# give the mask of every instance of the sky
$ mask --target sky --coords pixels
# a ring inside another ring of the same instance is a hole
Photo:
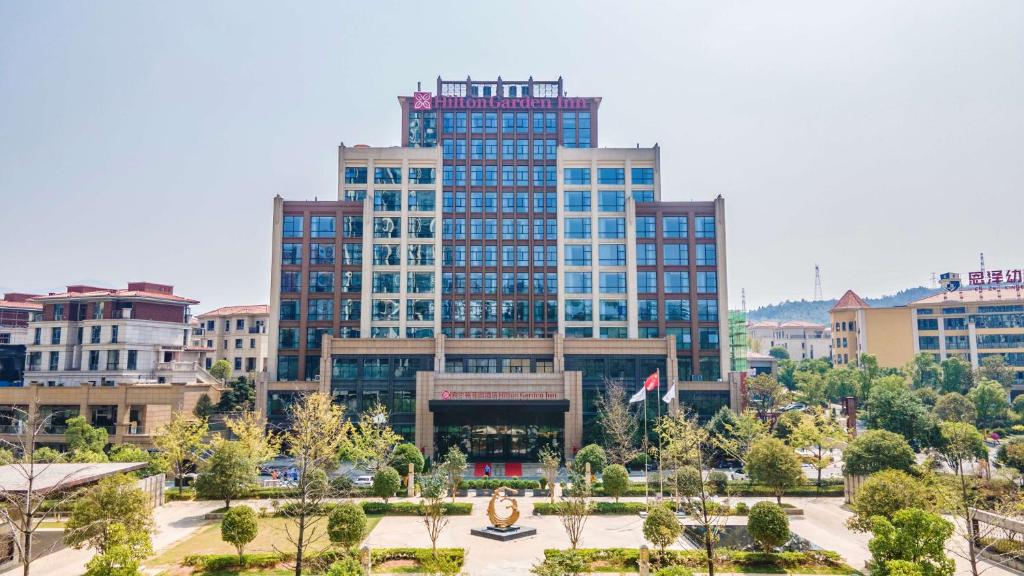
[[[737,309],[744,288],[748,307],[813,296],[815,263],[821,267],[824,296],[836,297],[849,288],[869,297],[930,283],[932,273],[977,271],[980,251],[989,267],[1024,267],[1024,148],[1024,1],[961,1],[606,2],[602,1],[431,2],[41,2],[0,0],[0,291],[49,292],[77,283],[117,287],[138,279],[173,284],[176,292],[203,301],[195,310],[268,301],[272,199],[331,199],[337,196],[337,144],[398,145],[401,119],[396,98],[443,78],[564,79],[569,96],[601,96],[599,146],[660,146],[664,200],[726,200],[729,306]]]

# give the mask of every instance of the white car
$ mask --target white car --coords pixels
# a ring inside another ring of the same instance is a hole
[[[373,477],[368,475],[364,475],[362,476],[357,476],[353,481],[353,485],[357,487],[371,487],[373,484]]]
[[[749,476],[748,476],[743,468],[737,468],[735,469],[724,469],[721,471],[725,472],[729,480],[738,481],[745,481],[749,480]]]

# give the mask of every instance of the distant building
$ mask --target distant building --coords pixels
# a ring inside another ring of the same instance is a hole
[[[7,293],[0,301],[0,386],[20,385],[23,377],[26,354],[26,347],[29,342],[29,324],[42,310],[42,305],[29,301],[34,295],[21,293]]]
[[[831,331],[828,326],[804,321],[756,321],[748,324],[748,330],[753,349],[766,355],[773,347],[780,347],[786,350],[792,360],[819,359],[831,360],[832,344]]]
[[[200,354],[188,347],[189,308],[198,301],[173,294],[173,286],[135,281],[122,290],[76,285],[64,291],[30,299],[43,308],[28,325],[27,362],[22,386],[0,389],[0,436],[11,440],[19,431],[19,409],[49,419],[45,434],[38,439],[39,444],[62,446],[66,420],[82,414],[92,425],[106,428],[113,442],[150,443],[150,434],[176,411],[192,411],[203,393],[215,401],[219,399],[219,383],[200,365]]]
[[[266,370],[268,346],[267,330],[269,309],[268,305],[243,305],[223,307],[198,315],[191,331],[191,345],[204,353],[204,366],[208,371],[216,361],[226,359],[232,367],[233,375],[253,378],[256,374]]]
[[[893,368],[902,367],[913,359],[914,350],[909,307],[873,308],[852,290],[848,290],[830,311],[833,342],[833,362],[834,366],[858,365],[859,355],[866,353],[875,356],[880,366]]]
[[[746,355],[748,366],[748,375],[755,375],[766,374],[773,375],[777,374],[778,366],[778,359],[767,354],[750,351]]]

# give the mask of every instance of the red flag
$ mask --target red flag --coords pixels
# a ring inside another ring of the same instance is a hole
[[[660,385],[659,374],[656,370],[656,372],[647,377],[644,383],[644,389],[649,392],[658,389]]]

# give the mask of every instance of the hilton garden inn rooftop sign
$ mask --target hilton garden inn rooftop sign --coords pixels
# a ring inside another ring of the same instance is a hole
[[[564,97],[550,98],[518,97],[476,97],[434,96],[429,92],[414,92],[413,97],[413,110],[428,110],[458,108],[529,110],[550,109],[567,109],[571,110],[588,109],[590,105],[587,98]]]

